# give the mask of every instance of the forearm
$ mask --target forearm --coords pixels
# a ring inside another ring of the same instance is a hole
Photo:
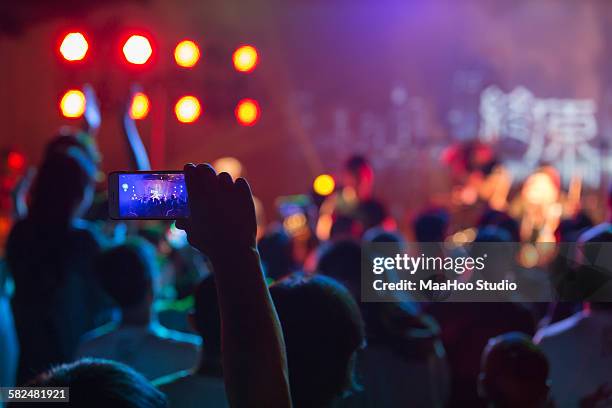
[[[257,251],[253,249],[246,249],[212,258],[218,292],[222,329],[223,361],[227,392],[232,406],[263,406],[286,407],[291,406],[283,338],[279,321],[267,288],[262,271]]]

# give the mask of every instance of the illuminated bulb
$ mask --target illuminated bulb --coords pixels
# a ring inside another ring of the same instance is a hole
[[[143,93],[138,93],[134,94],[130,110],[130,117],[135,120],[144,119],[148,115],[150,108],[150,102],[148,97]]]
[[[243,99],[237,104],[235,111],[235,115],[237,120],[241,125],[246,126],[252,126],[258,121],[260,114],[260,109],[258,104],[255,100],[249,99]]]
[[[332,176],[327,174],[323,174],[316,177],[313,183],[313,189],[315,193],[322,196],[327,196],[334,192],[335,186],[335,182]]]
[[[86,99],[83,93],[79,90],[68,90],[63,96],[60,102],[60,108],[63,115],[68,118],[78,118],[82,116],[85,111]]]
[[[200,103],[196,97],[192,96],[184,96],[176,103],[175,108],[175,113],[178,120],[182,123],[191,123],[198,119],[201,113],[201,107]]]
[[[254,69],[258,62],[258,54],[256,49],[252,46],[248,45],[245,45],[240,47],[234,52],[233,57],[233,63],[236,70],[240,72],[249,72]]]
[[[133,64],[140,65],[144,64],[148,61],[152,54],[152,48],[150,42],[146,37],[139,35],[131,35],[125,43],[123,47],[123,53],[127,61]]]
[[[198,61],[200,57],[200,52],[199,48],[195,42],[188,40],[184,40],[177,45],[175,49],[174,55],[177,65],[188,68],[195,66]]]
[[[60,46],[60,52],[64,58],[68,61],[78,61],[83,60],[88,50],[88,43],[83,34],[79,32],[71,32],[66,35],[63,40]]]

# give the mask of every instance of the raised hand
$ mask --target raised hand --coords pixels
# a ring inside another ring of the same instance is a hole
[[[98,100],[95,92],[93,88],[90,84],[84,84],[83,90],[86,100],[85,110],[84,115],[86,126],[86,130],[92,137],[96,136],[101,125],[101,115]]]
[[[130,91],[122,116],[122,123],[125,137],[128,144],[131,159],[136,170],[142,171],[151,170],[150,160],[137,128],[135,121],[130,114],[133,97],[141,88],[137,85],[132,85]]]
[[[189,219],[177,220],[176,227],[186,230],[190,244],[206,254],[212,262],[218,296],[222,327],[223,366],[226,390],[231,407],[274,407],[283,408],[291,406],[285,348],[279,321],[267,288],[256,247],[256,224],[254,204],[250,188],[246,180],[239,178],[234,182],[228,173],[217,174],[208,164],[193,165],[188,163],[184,168],[190,212]]]
[[[245,179],[239,178],[234,182],[228,173],[221,173],[217,175],[214,169],[208,164],[201,164],[197,166],[189,164],[184,167],[191,216],[188,220],[177,220],[177,227],[186,230],[190,244],[212,258],[226,256],[236,252],[255,248],[256,226],[255,209],[250,188]]]

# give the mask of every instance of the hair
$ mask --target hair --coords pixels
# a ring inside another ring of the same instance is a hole
[[[79,149],[72,147],[63,152],[51,152],[44,158],[32,187],[31,200],[29,212],[31,218],[42,224],[56,223],[67,224],[72,218],[85,196],[87,189],[93,186],[95,175],[95,165]]]
[[[332,243],[322,250],[317,266],[317,271],[325,275],[333,278],[339,281],[347,287],[357,300],[359,296],[361,280],[361,248],[360,244],[352,240],[343,240]]]
[[[519,224],[516,220],[506,213],[498,210],[489,209],[484,211],[477,223],[478,227],[481,228],[487,226],[495,226],[506,230],[511,236],[512,242],[520,242],[520,228]]]
[[[288,275],[292,272],[295,266],[292,257],[292,245],[290,237],[281,229],[276,229],[265,234],[259,241],[257,245],[260,255],[262,263],[266,276],[272,279],[278,279]]]
[[[357,210],[358,218],[361,222],[365,230],[378,226],[382,225],[384,221],[388,218],[389,214],[387,209],[384,204],[376,200],[369,199],[360,203]]]
[[[413,227],[416,240],[419,242],[441,242],[445,240],[449,222],[449,216],[447,211],[443,209],[428,209],[416,217],[413,223]]]
[[[404,238],[399,232],[395,231],[387,231],[380,227],[374,227],[367,230],[363,235],[363,241],[370,243],[390,243],[399,244],[398,247],[401,247],[405,242]]]
[[[338,282],[328,277],[318,275],[307,277],[294,275],[278,282],[269,289],[280,319],[286,345],[291,393],[295,407],[321,407],[329,404],[335,399],[356,388],[353,372],[355,352],[364,346],[365,338],[364,324],[357,304],[346,288]]]
[[[474,241],[479,243],[486,242],[498,242],[507,243],[512,242],[512,237],[510,233],[505,229],[501,227],[492,225],[488,225],[479,229]]]
[[[481,394],[488,402],[500,407],[520,406],[529,407],[541,406],[546,402],[548,394],[548,386],[549,364],[545,355],[532,341],[530,337],[522,333],[512,332],[495,337],[490,339],[482,355],[480,380]]]
[[[73,147],[78,149],[90,160],[95,163],[99,162],[101,157],[93,138],[83,132],[79,132],[72,129],[63,128],[58,135],[55,136],[47,145],[45,151],[45,155],[58,152],[62,153]]]
[[[132,238],[125,243],[106,250],[97,257],[95,265],[95,270],[103,288],[114,301],[123,309],[139,306],[154,289],[154,278],[157,272],[155,261],[155,249],[150,243],[141,238]]]
[[[356,154],[351,156],[346,160],[345,165],[345,169],[352,173],[356,173],[360,172],[362,168],[367,167],[371,167],[370,163],[365,156]]]
[[[42,404],[38,403],[9,403],[8,407],[24,408],[36,406],[80,407],[103,408],[111,407],[130,408],[163,408],[168,406],[165,396],[148,382],[142,375],[126,365],[107,360],[86,358],[72,363],[57,366],[39,376],[28,385],[34,387],[69,387],[69,402],[47,403]]]
[[[221,321],[215,280],[212,274],[204,278],[197,286],[194,293],[194,321],[195,329],[202,338],[205,345],[205,350],[207,354],[220,355],[221,351]]]
[[[594,225],[588,214],[580,210],[573,218],[561,220],[555,231],[555,235],[558,242],[576,242],[581,233],[590,228]]]

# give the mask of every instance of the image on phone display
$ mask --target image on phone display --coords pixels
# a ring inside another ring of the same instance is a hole
[[[127,173],[118,175],[118,197],[119,217],[124,218],[175,219],[188,217],[189,213],[187,202],[187,191],[183,173]]]

